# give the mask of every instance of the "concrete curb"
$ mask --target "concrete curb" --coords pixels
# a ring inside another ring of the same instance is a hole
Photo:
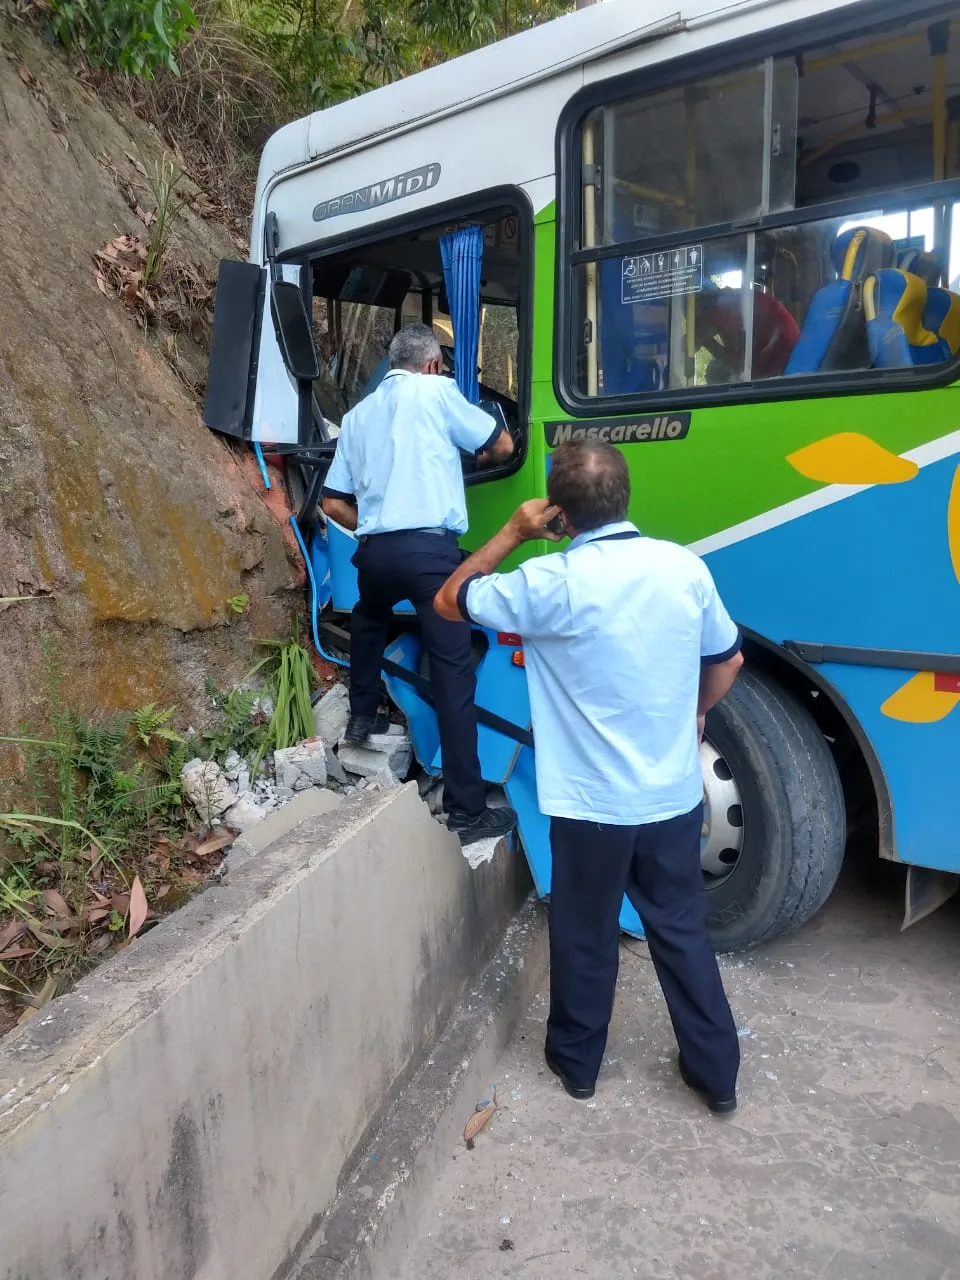
[[[546,919],[543,908],[531,897],[508,929],[496,954],[447,1026],[430,1057],[397,1100],[386,1123],[362,1151],[337,1200],[310,1236],[271,1280],[380,1280],[388,1260],[398,1258],[421,1228],[417,1215],[423,1196],[434,1186],[452,1145],[462,1138],[462,1129],[479,1100],[490,1097],[496,1064],[547,969]]]
[[[278,816],[290,828],[210,888],[8,1037],[0,1048],[0,1259],[1,1280],[74,1280],[126,1276],[142,1280],[264,1280],[312,1239],[374,1134],[395,1115],[397,1102],[511,925],[530,885],[521,855],[504,846],[491,861],[471,871],[454,836],[434,821],[410,784],[387,793],[364,794],[298,822],[315,797]],[[37,1231],[35,1209],[46,1198],[58,1211]]]

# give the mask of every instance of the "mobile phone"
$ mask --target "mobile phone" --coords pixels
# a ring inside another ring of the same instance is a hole
[[[555,516],[548,521],[545,526],[548,531],[558,535],[562,535],[566,532],[562,514],[558,512]]]

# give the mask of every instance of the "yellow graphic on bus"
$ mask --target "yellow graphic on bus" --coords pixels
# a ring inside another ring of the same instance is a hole
[[[901,483],[912,479],[918,474],[918,464],[893,453],[866,436],[856,432],[842,432],[819,440],[788,455],[786,459],[798,472],[808,478],[827,484],[867,485]]]
[[[890,718],[909,723],[920,724],[935,723],[945,718],[960,702],[960,692],[946,692],[935,688],[936,677],[934,672],[920,672],[913,676],[881,705],[881,712]]]

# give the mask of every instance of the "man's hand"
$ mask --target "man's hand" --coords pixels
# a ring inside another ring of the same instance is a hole
[[[532,499],[525,502],[516,510],[508,523],[507,528],[519,543],[540,539],[556,542],[562,541],[565,535],[546,528],[548,522],[560,514],[560,509],[543,499]]]
[[[331,518],[344,528],[355,532],[358,522],[358,507],[344,499],[328,496],[323,497],[321,506],[324,514]]]
[[[434,597],[434,608],[443,617],[452,621],[464,620],[458,604],[458,593],[462,584],[471,576],[490,574],[509,555],[525,541],[541,539],[557,542],[566,536],[547,529],[545,523],[558,515],[560,509],[541,499],[533,499],[522,504],[503,528],[481,548],[463,561]]]
[[[705,714],[698,714],[697,718],[698,738],[698,743],[702,745],[705,731]]]
[[[515,451],[515,443],[509,431],[504,429],[498,435],[490,447],[477,455],[477,465],[481,467],[491,466],[505,461],[512,457]]]

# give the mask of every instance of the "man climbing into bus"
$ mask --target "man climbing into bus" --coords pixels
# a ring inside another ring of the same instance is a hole
[[[698,747],[705,714],[730,690],[741,664],[740,637],[703,562],[679,545],[642,536],[627,519],[630,492],[627,462],[613,446],[592,440],[564,443],[553,452],[548,482],[549,503],[537,498],[524,503],[500,532],[456,569],[436,597],[436,609],[444,619],[465,619],[522,636],[536,748],[538,806],[551,820],[552,879],[549,917],[551,1001],[545,1048],[546,1063],[574,1099],[592,1098],[605,1047],[618,970],[619,914],[625,892],[640,915],[680,1048],[679,1073],[716,1114],[734,1112],[740,1046],[709,935],[700,861],[703,786]],[[559,517],[572,540],[565,553],[530,559],[512,573],[496,574],[496,567],[526,540],[560,538],[545,525]]]
[[[390,369],[378,387],[345,415],[323,492],[323,511],[338,523],[357,532],[359,544],[354,560],[358,573],[359,599],[352,614],[349,742],[361,743],[381,727],[378,716],[382,662],[394,605],[407,598],[416,608],[429,664],[441,746],[445,809],[449,827],[466,844],[507,833],[517,821],[511,808],[488,808],[478,755],[475,686],[468,623],[442,619],[433,609],[434,595],[462,558],[457,539],[468,529],[460,451],[477,457],[478,462],[505,460],[513,453],[513,440],[487,413],[469,403],[450,379],[441,376],[443,365],[439,343],[430,326],[413,323],[396,334],[389,348]]]

